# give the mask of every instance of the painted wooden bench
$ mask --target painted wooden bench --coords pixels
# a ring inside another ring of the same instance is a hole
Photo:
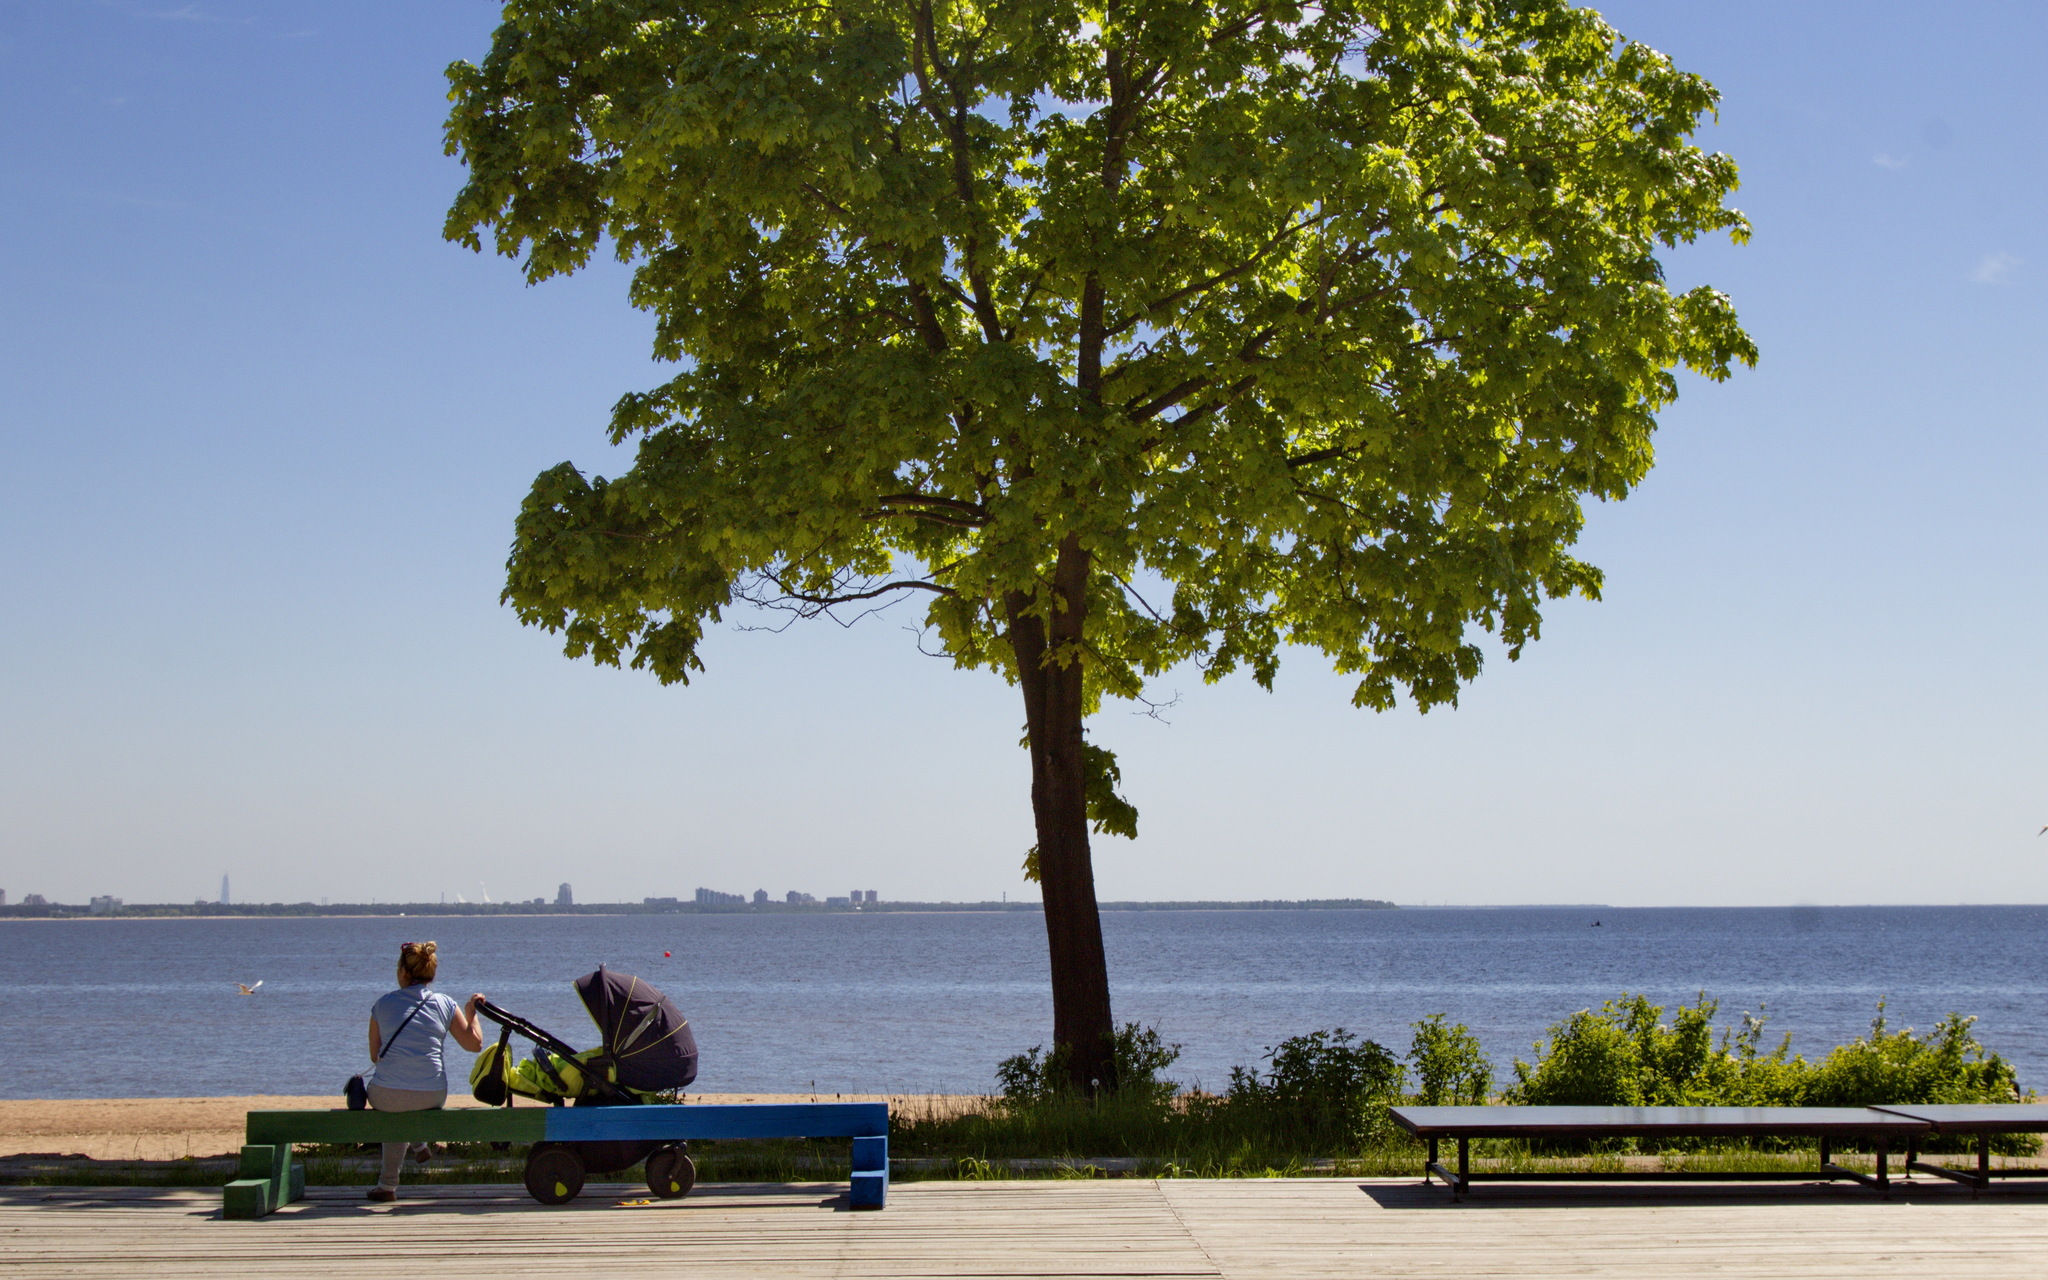
[[[507,1143],[852,1138],[850,1205],[860,1210],[885,1207],[888,1181],[888,1104],[855,1103],[656,1105],[649,1106],[469,1108],[413,1112],[329,1110],[251,1111],[248,1115],[239,1177],[224,1188],[224,1218],[257,1219],[304,1195],[304,1166],[292,1160],[293,1143],[472,1142]]]

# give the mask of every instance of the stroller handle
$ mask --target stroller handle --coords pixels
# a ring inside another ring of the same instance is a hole
[[[479,1000],[476,1005],[477,1012],[502,1026],[514,1031],[557,1054],[572,1058],[579,1052],[575,1048],[528,1020],[486,1000]]]

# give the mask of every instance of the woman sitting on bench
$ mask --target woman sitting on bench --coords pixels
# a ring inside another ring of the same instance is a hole
[[[369,1022],[368,1043],[373,1065],[366,1079],[369,1106],[380,1111],[395,1112],[441,1109],[448,1091],[442,1045],[450,1034],[469,1052],[480,1051],[483,1042],[474,1011],[484,995],[475,994],[461,1007],[450,997],[428,989],[437,972],[437,942],[403,943],[397,969],[398,988],[375,1001]],[[383,1202],[394,1201],[408,1144],[401,1142],[383,1142],[380,1182],[367,1193],[368,1200]],[[430,1157],[428,1145],[413,1144],[414,1155],[422,1164]]]

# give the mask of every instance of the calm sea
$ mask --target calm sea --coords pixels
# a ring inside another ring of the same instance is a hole
[[[998,1059],[1047,1039],[1050,1018],[1042,924],[1034,914],[880,914],[876,915],[0,921],[0,1037],[9,1058],[0,1093],[8,1098],[332,1093],[362,1064],[368,1005],[389,987],[399,942],[432,937],[441,943],[441,988],[460,997],[478,989],[581,1047],[594,1039],[569,981],[601,962],[656,982],[690,1015],[703,1053],[698,1091],[986,1091]],[[1185,1050],[1176,1075],[1214,1087],[1281,1037],[1341,1025],[1404,1050],[1413,1020],[1441,1011],[1475,1029],[1501,1069],[1556,1020],[1629,989],[1674,1003],[1703,990],[1720,999],[1723,1024],[1767,1004],[1773,1027],[1808,1055],[1866,1031],[1880,997],[1894,1026],[1928,1027],[1951,1009],[1978,1015],[1981,1039],[2018,1065],[2023,1084],[2048,1086],[2048,907],[1397,910],[1107,913],[1104,919],[1118,1019],[1152,1023]],[[261,980],[261,992],[244,998],[233,984]]]

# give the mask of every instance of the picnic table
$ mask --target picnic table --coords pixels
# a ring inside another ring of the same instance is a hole
[[[1482,1105],[1478,1106],[1405,1106],[1390,1108],[1394,1122],[1429,1144],[1424,1181],[1435,1174],[1461,1199],[1475,1180],[1609,1180],[1632,1175],[1605,1172],[1472,1172],[1468,1146],[1473,1138],[1599,1138],[1626,1137],[1700,1138],[1812,1137],[1818,1139],[1818,1168],[1752,1173],[1656,1171],[1631,1176],[1661,1179],[1846,1179],[1888,1191],[1888,1153],[1899,1142],[1930,1131],[1928,1120],[1868,1108],[1545,1106]],[[1832,1163],[1832,1145],[1843,1138],[1870,1142],[1877,1156],[1874,1176]],[[1448,1139],[1458,1144],[1455,1171],[1440,1163],[1439,1143]]]

